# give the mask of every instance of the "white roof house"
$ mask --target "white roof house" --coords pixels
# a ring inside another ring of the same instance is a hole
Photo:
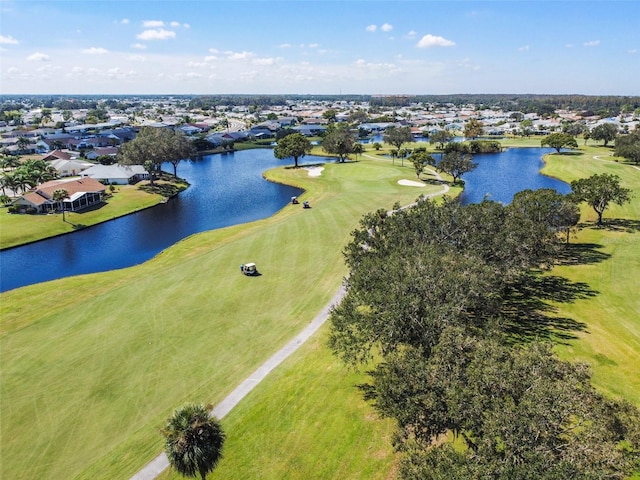
[[[124,165],[116,164],[114,165],[95,165],[82,172],[82,177],[90,177],[103,183],[123,185],[132,184],[144,179],[149,178],[149,173],[140,165]]]
[[[73,159],[56,159],[48,162],[51,166],[55,168],[58,173],[59,178],[60,177],[77,176],[87,169],[93,166],[95,164],[91,163]]]

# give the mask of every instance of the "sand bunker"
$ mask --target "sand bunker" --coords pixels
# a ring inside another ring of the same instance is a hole
[[[398,184],[405,186],[423,187],[427,186],[422,182],[414,181],[410,180],[402,179],[398,181]]]
[[[309,167],[308,169],[307,167],[308,173],[308,175],[314,177],[320,176],[322,171],[324,170],[324,167]]]

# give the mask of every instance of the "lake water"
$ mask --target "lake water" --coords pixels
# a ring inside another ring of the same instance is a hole
[[[188,180],[192,186],[167,203],[66,235],[52,238],[0,252],[0,292],[23,286],[73,275],[97,272],[127,267],[144,262],[187,236],[209,230],[252,221],[273,215],[287,204],[292,196],[302,193],[300,189],[267,181],[261,176],[266,169],[290,163],[275,159],[272,149],[257,149],[226,154],[208,155],[194,161],[186,160],[178,164],[178,175]],[[328,161],[323,157],[307,156],[298,163],[302,165]],[[81,214],[70,214],[70,221],[81,223]],[[172,165],[166,164],[164,170],[172,172]]]
[[[292,196],[302,193],[297,188],[271,183],[262,178],[262,171],[286,164],[274,158],[272,150],[264,149],[205,156],[195,161],[185,161],[179,164],[178,174],[192,183],[189,188],[167,203],[76,232],[0,252],[0,292],[23,286],[74,275],[118,269],[142,263],[187,236],[204,231],[252,221],[270,216],[285,206]],[[563,193],[570,191],[567,184],[538,174],[542,164],[542,155],[553,150],[536,148],[519,148],[496,154],[477,155],[473,158],[479,165],[478,169],[464,175],[465,186],[462,201],[466,203],[480,202],[486,194],[493,200],[509,203],[515,193],[524,189],[553,188]],[[308,156],[301,160],[300,165],[324,162],[328,158]],[[71,214],[71,221],[81,222],[81,214]],[[172,166],[166,165],[165,170],[172,171]]]
[[[464,204],[481,202],[485,196],[490,200],[506,203],[510,203],[517,192],[527,189],[534,189],[549,188],[554,189],[563,194],[570,193],[570,186],[566,183],[556,179],[542,175],[539,172],[544,165],[542,155],[555,151],[549,148],[512,148],[498,154],[477,154],[473,156],[474,162],[479,165],[476,169],[462,176],[466,186],[459,200]]]

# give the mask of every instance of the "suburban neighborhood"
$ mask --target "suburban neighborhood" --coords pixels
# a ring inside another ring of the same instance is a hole
[[[505,136],[540,137],[555,132],[567,132],[589,138],[588,133],[601,125],[609,125],[621,134],[628,134],[640,125],[640,111],[622,108],[615,116],[604,116],[591,111],[559,109],[527,113],[489,105],[420,102],[388,107],[373,97],[361,100],[331,99],[287,99],[258,107],[254,105],[222,104],[211,108],[189,98],[168,96],[143,98],[92,98],[87,100],[94,108],[67,109],[41,106],[44,100],[37,98],[20,99],[8,97],[3,98],[3,114],[0,121],[0,153],[6,157],[41,159],[53,169],[57,178],[72,177],[90,178],[107,185],[134,184],[150,176],[142,165],[120,165],[118,154],[122,145],[134,139],[142,126],[179,131],[197,146],[198,151],[233,148],[234,143],[248,141],[274,143],[279,131],[286,130],[295,131],[307,137],[321,137],[330,122],[348,122],[362,141],[381,135],[391,126],[409,127],[415,138],[431,138],[444,131],[451,137],[464,137],[468,122],[479,122],[482,126],[479,136],[498,138]],[[42,213],[54,207],[33,204],[34,195],[42,186],[34,186],[29,192],[11,183],[11,168],[3,167],[3,193],[5,201],[14,200],[19,210]],[[60,204],[63,208],[72,209],[78,208],[70,198]],[[18,103],[21,108],[12,110]]]

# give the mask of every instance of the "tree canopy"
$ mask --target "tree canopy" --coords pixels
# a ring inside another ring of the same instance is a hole
[[[571,200],[545,190],[523,192],[510,206],[490,201],[463,206],[448,197],[440,204],[422,198],[410,209],[380,210],[364,217],[344,252],[349,271],[347,296],[331,313],[329,343],[335,354],[351,365],[360,365],[377,359],[369,373],[369,382],[359,387],[380,414],[395,420],[398,427],[394,445],[403,453],[399,473],[403,480],[489,478],[589,479],[602,477],[621,479],[637,468],[640,448],[640,412],[628,403],[608,400],[594,390],[588,368],[559,360],[547,343],[522,344],[524,339],[545,336],[544,298],[567,302],[588,294],[541,273],[540,268],[553,264],[563,247],[554,227],[561,222],[552,209]],[[444,438],[449,433],[458,439],[455,450]],[[533,328],[529,337],[522,333]]]
[[[181,131],[168,128],[142,127],[135,139],[122,145],[118,154],[120,163],[126,164],[145,165],[145,168],[151,167],[150,173],[153,177],[154,172],[159,171],[163,162],[169,162],[173,165],[174,176],[177,176],[177,166],[180,161],[193,155],[195,149],[192,144]]]
[[[446,153],[441,161],[437,164],[437,168],[453,177],[453,183],[455,184],[462,175],[476,168],[477,164],[473,162],[473,155],[461,153],[457,151],[452,151]]]
[[[483,134],[483,128],[484,126],[482,122],[475,118],[471,118],[464,126],[463,135],[467,138],[474,139]]]
[[[356,137],[351,131],[348,125],[341,123],[331,123],[326,131],[322,141],[322,147],[324,151],[330,154],[338,156],[340,162],[344,162],[350,153],[354,153],[354,149],[357,143]]]
[[[626,158],[637,165],[640,164],[640,130],[636,129],[633,133],[616,137],[615,142],[615,155]]]
[[[403,127],[390,126],[386,130],[383,136],[383,141],[388,144],[395,146],[399,151],[403,144],[411,142],[413,138],[410,127]]]
[[[632,191],[621,186],[621,180],[618,175],[606,174],[595,174],[588,178],[571,181],[572,195],[577,202],[585,202],[591,206],[598,215],[597,225],[601,225],[603,214],[611,202],[620,205],[630,202]]]
[[[605,148],[609,142],[614,141],[618,133],[618,128],[615,124],[609,123],[603,123],[593,128],[590,132],[590,138],[596,140],[603,140]]]
[[[443,129],[429,135],[429,144],[437,144],[437,148],[443,150],[445,144],[451,141],[454,137],[452,133],[445,129]]]
[[[307,137],[300,133],[292,133],[280,139],[274,149],[274,156],[279,159],[293,158],[296,169],[298,166],[298,159],[304,156],[310,152],[312,147],[311,143]]]
[[[577,142],[573,135],[566,133],[553,133],[544,137],[541,141],[541,147],[548,146],[555,149],[558,154],[562,148],[578,148]]]

